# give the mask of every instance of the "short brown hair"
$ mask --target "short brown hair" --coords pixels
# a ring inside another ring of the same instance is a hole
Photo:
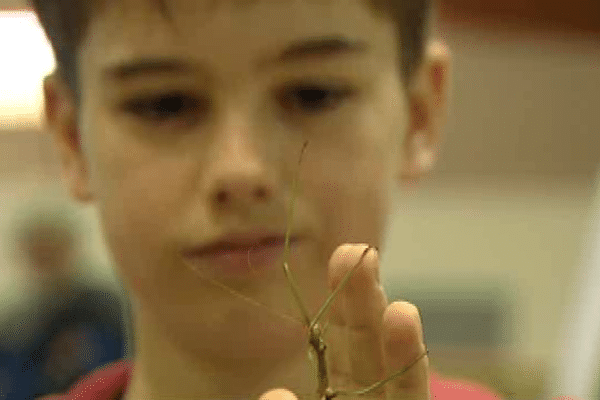
[[[57,72],[68,85],[75,96],[77,108],[80,103],[80,85],[76,68],[78,49],[92,15],[105,0],[93,0],[89,1],[73,0],[29,0],[29,1],[48,37],[53,49],[57,62]],[[435,0],[367,0],[377,16],[391,18],[397,27],[399,50],[401,57],[401,72],[405,88],[406,88],[423,57],[424,47]],[[153,0],[161,13],[165,18],[170,19],[169,11],[165,0]]]

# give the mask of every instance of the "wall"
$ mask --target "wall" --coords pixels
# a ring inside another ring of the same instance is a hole
[[[398,211],[391,225],[382,268],[387,291],[397,298],[407,298],[415,303],[425,315],[437,312],[438,308],[450,308],[456,301],[478,300],[480,290],[487,291],[498,307],[487,318],[500,318],[503,326],[497,338],[482,352],[460,342],[450,343],[442,340],[454,323],[430,324],[437,332],[427,332],[427,317],[424,318],[426,337],[435,337],[435,342],[427,344],[432,351],[432,364],[449,373],[476,377],[506,393],[515,392],[518,398],[539,398],[544,384],[543,376],[555,368],[558,335],[565,304],[572,299],[574,268],[579,261],[582,236],[585,232],[592,190],[587,179],[546,180],[494,178],[484,179],[464,176],[459,178],[433,180],[423,185],[417,193],[398,195]],[[463,319],[458,329],[462,336],[471,335],[473,329],[482,329],[481,320],[468,326]],[[486,311],[486,303],[479,300],[476,306],[471,307],[474,319],[481,318],[477,310]],[[440,299],[437,303],[430,300],[431,296]]]

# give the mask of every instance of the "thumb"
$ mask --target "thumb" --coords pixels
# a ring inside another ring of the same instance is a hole
[[[273,389],[263,394],[259,399],[260,400],[298,400],[296,396],[291,392],[285,389]]]

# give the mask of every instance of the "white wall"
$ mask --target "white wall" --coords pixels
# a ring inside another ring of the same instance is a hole
[[[382,274],[390,287],[397,285],[404,287],[413,283],[424,290],[430,287],[446,286],[448,291],[460,292],[495,282],[515,304],[515,308],[507,311],[507,320],[514,319],[512,331],[507,333],[508,357],[527,364],[540,362],[549,368],[553,367],[559,331],[565,300],[571,294],[574,268],[579,261],[582,237],[585,231],[592,190],[588,179],[545,180],[494,178],[485,179],[464,176],[460,178],[430,181],[414,194],[399,196],[397,212],[390,227],[390,234],[383,257]]]

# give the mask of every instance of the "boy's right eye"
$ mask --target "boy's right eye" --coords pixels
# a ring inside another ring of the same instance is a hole
[[[153,97],[136,99],[126,102],[123,106],[124,110],[144,119],[153,121],[159,124],[174,122],[184,122],[188,124],[195,122],[201,117],[208,107],[208,101],[186,94],[178,93],[169,93]]]

